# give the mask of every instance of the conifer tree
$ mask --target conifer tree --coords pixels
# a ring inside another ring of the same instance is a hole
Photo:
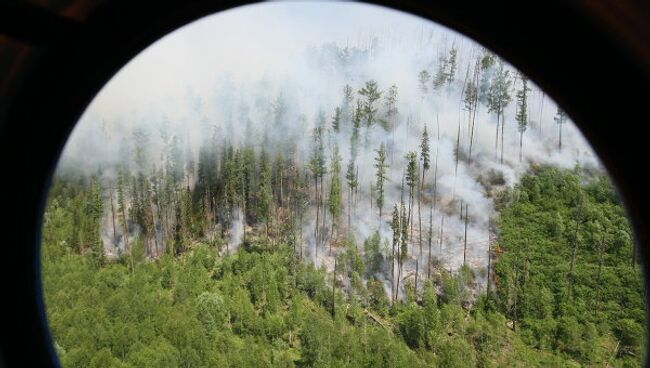
[[[169,146],[169,156],[167,162],[168,164],[167,171],[170,175],[172,185],[176,186],[182,181],[183,177],[183,160],[181,150],[180,150],[178,137],[175,134],[171,139]]]
[[[330,254],[331,256],[332,248],[333,234],[338,228],[338,222],[342,211],[341,184],[341,180],[340,175],[341,169],[340,165],[341,161],[341,157],[339,153],[338,144],[335,144],[330,165],[331,182],[330,183],[330,191],[328,199],[328,207],[332,220],[332,226],[331,231],[332,235],[330,241]]]
[[[86,216],[89,223],[87,237],[86,241],[92,253],[92,257],[96,261],[98,266],[101,266],[104,262],[104,255],[103,242],[101,238],[100,225],[104,210],[104,202],[102,196],[102,188],[98,177],[94,175],[91,179],[90,188],[86,205]]]
[[[408,221],[408,222],[412,223],[412,209],[415,190],[419,183],[419,173],[417,153],[413,151],[409,151],[405,157],[407,161],[406,178],[406,183],[409,189]],[[410,231],[412,235],[412,224],[410,225]]]
[[[408,255],[408,238],[409,220],[405,205],[403,201],[401,202],[400,219],[399,221],[400,237],[398,255],[398,274],[396,286],[396,296],[399,292],[399,286],[402,274],[403,268],[403,263]]]
[[[472,80],[467,85],[465,92],[464,100],[465,108],[468,112],[469,118],[469,129],[470,133],[468,155],[467,161],[471,164],[472,152],[474,138],[475,122],[478,110],[479,91],[478,88],[479,66],[479,59],[477,59]]]
[[[339,132],[340,131],[342,115],[342,110],[340,107],[336,107],[332,119],[332,123],[331,121],[332,128],[335,132]]]
[[[348,229],[351,230],[351,215],[353,199],[354,194],[358,185],[357,170],[356,172],[355,162],[353,158],[351,158],[347,166],[346,173],[346,180],[348,188],[348,202],[347,206],[348,216]]]
[[[421,95],[421,99],[424,99],[425,96],[428,92],[428,84],[431,78],[431,75],[425,68],[418,73],[418,85]]]
[[[430,146],[428,133],[426,124],[425,126],[422,135],[420,146],[420,161],[422,161],[422,173],[420,179],[420,184],[418,187],[418,218],[419,230],[420,234],[419,239],[420,254],[422,250],[422,228],[421,205],[426,171],[430,169]]]
[[[357,98],[357,105],[355,110],[353,114],[353,119],[352,123],[353,123],[352,133],[350,139],[350,143],[351,157],[355,161],[358,154],[358,150],[359,134],[364,113],[363,112],[363,104],[361,100]]]
[[[117,201],[118,211],[120,219],[119,219],[122,229],[122,235],[124,243],[124,252],[130,252],[129,241],[129,224],[127,218],[127,214],[128,210],[127,205],[127,195],[125,186],[127,185],[128,179],[128,172],[123,168],[118,169],[117,188]]]
[[[485,49],[480,57],[480,72],[481,70],[480,82],[478,86],[478,90],[479,100],[484,103],[487,102],[487,97],[488,93],[491,83],[493,71],[493,67],[496,59],[494,55],[490,53]]]
[[[401,234],[400,223],[400,213],[397,204],[394,204],[392,215],[391,227],[393,236],[392,237],[392,246],[391,269],[391,281],[392,301],[394,302],[396,298],[395,281],[395,263],[397,259],[400,245]]]
[[[314,146],[309,161],[308,167],[312,173],[314,181],[316,196],[316,217],[315,236],[318,242],[319,236],[319,227],[320,209],[322,206],[322,179],[326,172],[326,165],[324,153],[323,132],[322,127],[318,126],[314,128],[313,139]]]
[[[436,73],[432,80],[433,85],[434,89],[438,90],[441,87],[447,82],[448,76],[447,72],[449,63],[447,58],[443,56],[439,57],[438,67]]]
[[[384,127],[386,131],[394,130],[396,126],[396,119],[398,112],[397,104],[398,96],[398,92],[396,84],[392,84],[387,93],[385,97],[385,114],[387,123]]]
[[[512,82],[509,75],[509,71],[505,70],[502,62],[500,62],[499,67],[492,81],[487,94],[488,112],[496,113],[497,121],[495,152],[495,160],[497,155],[499,136],[499,124],[501,124],[501,163],[503,163],[503,149],[504,119],[503,114],[506,107],[511,101],[510,89]]]
[[[558,125],[559,133],[558,146],[558,150],[561,151],[562,149],[562,126],[566,123],[567,119],[567,115],[566,115],[565,111],[558,107],[556,115],[554,118],[555,121]]]
[[[381,224],[382,211],[384,203],[385,181],[388,180],[387,173],[388,165],[386,161],[387,156],[386,153],[385,144],[382,142],[376,152],[375,162],[374,166],[376,170],[375,174],[376,178],[376,184],[374,190],[376,191],[377,195],[376,203],[379,210],[380,226]]]
[[[364,87],[357,92],[366,99],[363,102],[363,117],[365,118],[366,126],[368,129],[373,125],[376,119],[377,108],[375,105],[376,101],[381,98],[382,92],[378,88],[378,83],[374,80],[366,81]]]
[[[343,120],[345,124],[349,124],[353,117],[353,109],[354,91],[352,87],[347,83],[343,88],[342,116]]]
[[[284,205],[285,193],[284,189],[285,185],[285,177],[287,169],[287,163],[281,149],[278,151],[275,158],[274,171],[274,177],[273,186],[276,190],[279,207],[283,207]]]
[[[455,75],[457,68],[457,50],[455,46],[452,46],[452,47],[449,52],[448,64],[448,68],[449,68],[447,72],[446,79],[447,84],[450,85],[454,81]]]
[[[518,124],[518,131],[520,136],[519,143],[519,161],[522,162],[523,138],[523,133],[527,130],[528,122],[527,92],[531,90],[527,85],[528,80],[526,76],[522,74],[521,76],[522,86],[521,90],[517,91],[516,95],[517,101],[517,109],[516,120]]]
[[[260,165],[259,169],[260,181],[257,193],[257,212],[259,219],[265,223],[267,238],[269,235],[269,223],[271,220],[273,202],[272,185],[272,171],[268,156],[265,151],[262,151],[260,155]]]

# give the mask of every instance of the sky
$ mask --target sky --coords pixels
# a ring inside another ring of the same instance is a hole
[[[135,107],[158,102],[170,94],[190,88],[197,91],[207,91],[217,76],[226,72],[238,78],[257,79],[270,74],[274,75],[291,73],[295,65],[291,61],[302,56],[305,49],[319,46],[326,40],[340,45],[355,44],[366,41],[373,35],[399,40],[400,35],[411,34],[426,30],[447,30],[442,27],[412,15],[373,5],[355,3],[319,2],[270,2],[240,7],[204,17],[165,36],[145,50],[125,66],[106,86],[91,105],[89,112],[96,112],[100,115],[131,110]]]

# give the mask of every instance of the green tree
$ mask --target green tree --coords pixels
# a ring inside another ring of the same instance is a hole
[[[409,189],[408,217],[408,222],[410,224],[410,231],[412,236],[412,210],[414,200],[415,188],[418,187],[419,181],[419,172],[417,152],[411,151],[406,154],[405,158],[407,159],[406,177],[406,183]]]
[[[319,237],[319,225],[320,209],[322,205],[322,197],[323,187],[322,182],[323,178],[326,173],[326,162],[324,150],[323,135],[323,131],[322,127],[318,126],[313,130],[313,149],[309,160],[308,167],[311,172],[313,177],[316,196],[316,215],[315,238],[318,245]]]
[[[523,139],[523,135],[527,129],[528,123],[527,93],[531,90],[528,86],[528,79],[525,75],[521,74],[522,87],[520,91],[519,89],[516,94],[517,102],[517,109],[516,120],[518,124],[518,131],[520,135],[519,144],[519,161],[522,162]]]
[[[268,157],[263,150],[260,156],[260,166],[259,170],[260,174],[260,181],[257,194],[257,210],[259,219],[265,223],[267,238],[269,235],[269,223],[271,219],[273,203],[272,184],[272,169]]]
[[[452,46],[452,47],[449,52],[448,64],[449,68],[447,74],[447,84],[450,85],[454,81],[455,75],[457,68],[457,50],[455,46]]]
[[[346,181],[348,189],[348,202],[347,206],[348,214],[348,229],[351,230],[351,216],[352,206],[354,194],[359,184],[358,179],[358,173],[356,167],[355,162],[353,158],[351,158],[347,166],[346,173]]]
[[[420,146],[420,161],[422,161],[422,173],[420,177],[420,184],[418,187],[418,220],[419,240],[420,254],[422,254],[422,226],[421,205],[425,179],[426,172],[430,169],[431,162],[430,157],[430,147],[429,138],[427,130],[427,126],[425,125],[422,135]]]
[[[554,118],[555,121],[558,125],[558,150],[561,151],[562,149],[562,127],[566,122],[568,119],[567,115],[566,115],[565,111],[558,107],[556,115]]]
[[[392,84],[386,94],[384,103],[385,107],[385,115],[387,123],[384,127],[386,131],[395,130],[397,123],[396,117],[397,119],[398,109],[397,105],[398,97],[398,92],[396,84]]]
[[[495,160],[497,156],[499,137],[499,125],[501,125],[501,157],[500,162],[503,163],[503,155],[504,149],[503,145],[504,127],[504,110],[511,101],[510,89],[512,82],[509,71],[505,69],[503,63],[499,62],[499,67],[492,80],[487,94],[488,112],[496,114],[497,122],[496,130],[495,153]]]
[[[331,161],[330,174],[331,174],[330,191],[328,199],[328,207],[332,220],[332,235],[330,241],[330,255],[332,250],[333,235],[335,230],[338,229],[338,224],[342,209],[342,188],[340,174],[341,176],[341,157],[338,148],[338,144],[335,144]]]
[[[340,107],[336,107],[334,111],[334,114],[332,118],[332,123],[331,121],[332,128],[335,132],[339,132],[340,130],[342,115],[342,110]]]
[[[377,82],[374,80],[369,80],[365,82],[364,87],[359,90],[358,93],[359,95],[364,97],[363,105],[362,109],[363,113],[366,123],[366,127],[370,128],[374,123],[376,119],[377,108],[375,105],[376,101],[380,99],[383,92],[379,90]]]
[[[375,150],[376,154],[374,166],[376,170],[375,174],[376,178],[376,184],[374,188],[377,194],[377,198],[376,201],[379,211],[380,227],[381,225],[382,211],[384,203],[385,182],[388,180],[387,173],[388,165],[386,162],[387,155],[386,154],[385,144],[382,142],[377,150]]]

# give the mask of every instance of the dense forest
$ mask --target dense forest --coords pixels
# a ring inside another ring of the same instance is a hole
[[[379,280],[363,278],[392,260],[382,252],[378,234],[357,244],[350,238],[337,258],[335,273],[299,260],[293,241],[273,241],[262,227],[249,235],[249,240],[235,252],[227,253],[226,242],[199,238],[189,241],[177,255],[168,253],[148,262],[143,239],[136,240],[130,253],[112,261],[90,247],[83,251],[82,244],[96,237],[100,225],[92,182],[84,178],[77,181],[57,180],[53,188],[44,226],[43,269],[48,316],[58,353],[65,367],[318,366],[442,366],[446,367],[487,366],[641,366],[645,340],[645,312],[641,272],[635,265],[629,225],[611,182],[604,177],[550,168],[537,168],[524,177],[521,184],[498,196],[500,239],[493,246],[494,287],[474,299],[478,271],[465,267],[453,273],[437,267],[417,288],[412,280],[407,281],[405,296],[393,303]]]
[[[566,114],[526,77],[483,47],[427,24],[418,27],[418,42],[404,43],[398,34],[374,35],[350,45],[333,42],[311,45],[291,60],[290,74],[245,76],[225,73],[211,80],[207,90],[187,88],[182,98],[176,90],[148,106],[131,101],[118,115],[115,95],[130,101],[130,95],[116,89],[122,79],[119,73],[84,114],[64,152],[53,181],[45,213],[42,237],[42,269],[47,314],[57,354],[65,367],[325,366],[458,366],[640,366],[644,360],[645,328],[644,286],[633,236],[620,197],[593,153]],[[404,61],[398,68],[392,61],[398,53]]]

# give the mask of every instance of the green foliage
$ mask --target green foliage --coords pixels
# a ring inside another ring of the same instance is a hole
[[[512,82],[509,71],[504,69],[503,64],[499,62],[499,67],[491,83],[487,94],[488,112],[493,112],[498,116],[503,114],[505,107],[511,102],[512,98],[510,94],[510,89]]]
[[[380,273],[383,269],[384,255],[383,257],[381,246],[381,238],[378,232],[375,232],[373,235],[364,241],[364,251],[366,267],[366,278],[370,279],[375,277],[375,273],[376,274]]]
[[[176,228],[170,229],[177,252],[149,258],[146,233],[132,237],[128,253],[112,260],[87,245],[89,239],[100,245],[99,232],[103,211],[98,180],[55,180],[46,212],[43,233],[43,279],[48,319],[59,357],[64,367],[179,367],[203,366],[236,367],[322,367],[527,366],[640,366],[645,346],[645,306],[643,302],[643,280],[634,262],[632,234],[618,195],[606,177],[583,177],[578,172],[536,167],[513,189],[503,189],[494,281],[496,293],[476,296],[472,293],[480,279],[467,265],[453,273],[438,269],[417,294],[407,279],[407,296],[388,301],[389,281],[381,279],[389,249],[383,249],[379,233],[372,234],[360,248],[351,237],[337,253],[336,281],[324,268],[297,261],[291,244],[255,238],[231,255],[220,255],[210,239],[191,229],[203,213],[199,197],[178,192],[178,200],[189,204],[175,207]],[[273,182],[269,159],[233,152],[230,160],[256,162],[251,173],[261,173],[249,187],[232,183],[239,202],[248,198],[259,206],[265,181]],[[403,202],[393,207],[393,245],[399,266],[408,258],[408,216]],[[418,175],[415,152],[408,162],[416,161],[412,175]]]
[[[334,152],[331,161],[331,174],[330,191],[328,199],[328,208],[335,224],[338,220],[343,210],[342,199],[342,187],[340,174],[341,172],[341,157],[338,150],[338,145],[335,145]]]
[[[516,92],[517,104],[517,111],[515,119],[518,124],[518,130],[521,134],[526,131],[528,123],[528,114],[527,93],[532,90],[528,86],[528,79],[525,75],[521,75],[522,88]]]
[[[377,155],[374,160],[375,160],[374,166],[376,170],[376,182],[375,189],[377,196],[377,206],[379,209],[380,217],[381,215],[384,202],[385,182],[388,180],[387,171],[389,166],[387,162],[386,163],[387,155],[385,145],[382,141],[379,148],[375,151]]]
[[[371,127],[374,123],[376,119],[377,108],[375,105],[376,101],[380,99],[383,92],[379,90],[377,82],[374,80],[366,81],[364,87],[359,90],[358,93],[359,95],[364,97],[365,99],[362,106],[362,112],[366,122],[366,127]],[[396,88],[395,90],[395,102],[396,100]]]
[[[510,194],[514,201],[502,210],[500,221],[500,248],[503,252],[495,267],[498,283],[497,294],[500,306],[510,320],[514,320],[528,344],[537,348],[563,353],[585,364],[608,361],[613,354],[621,361],[635,356],[636,365],[640,364],[644,343],[645,308],[643,280],[639,269],[631,262],[635,246],[631,236],[631,229],[612,183],[600,177],[586,177],[572,171],[549,168],[534,168]],[[615,355],[613,349],[620,341],[620,345]]]

